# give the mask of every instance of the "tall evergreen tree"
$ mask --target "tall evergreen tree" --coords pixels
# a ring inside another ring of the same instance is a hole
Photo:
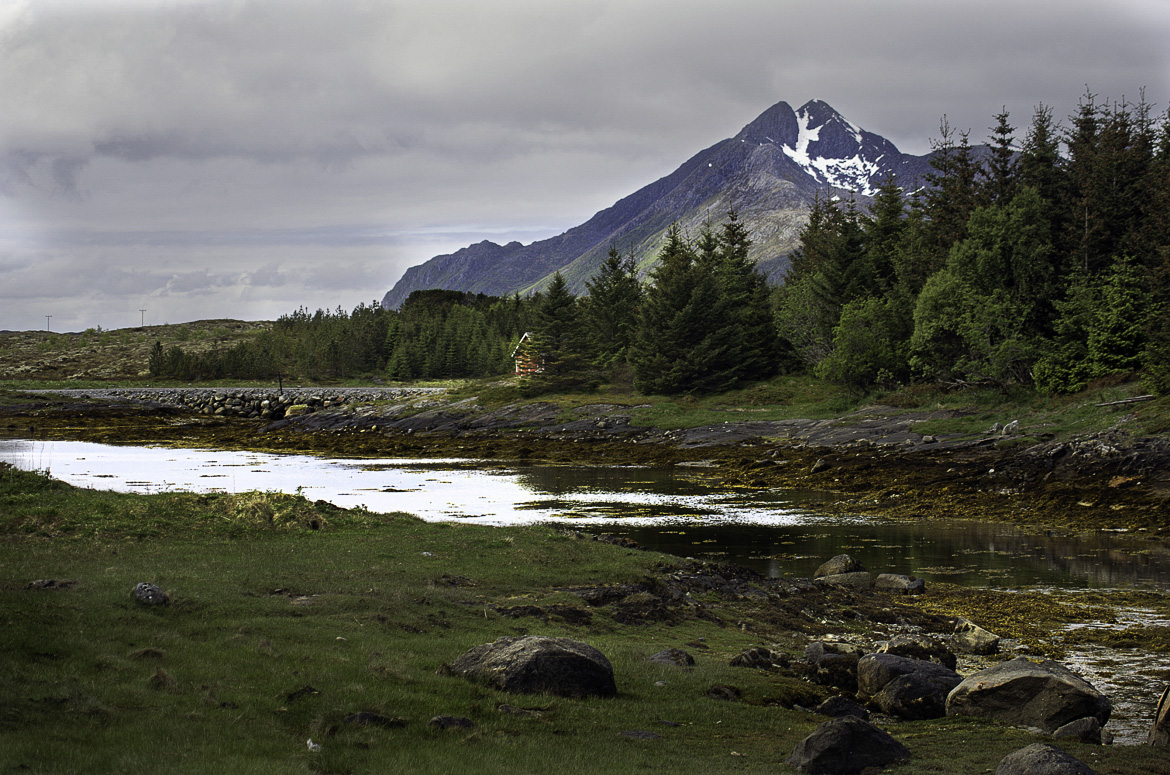
[[[775,374],[781,366],[781,343],[777,334],[770,301],[770,293],[766,280],[748,256],[752,242],[747,229],[733,208],[717,237],[718,271],[724,297],[723,301],[729,320],[728,336],[730,348],[726,370],[738,381],[765,379]]]
[[[977,205],[977,178],[979,166],[974,157],[967,133],[960,133],[956,144],[955,133],[944,116],[940,124],[940,139],[931,142],[933,154],[930,163],[934,171],[926,176],[928,185],[922,201],[928,227],[928,239],[935,256],[936,270],[944,264],[951,246],[966,236],[966,222]]]
[[[995,204],[1006,205],[1014,195],[1016,190],[1016,153],[1013,147],[1014,139],[1014,128],[1008,122],[1009,114],[1006,108],[995,116],[996,126],[992,128],[992,134],[990,138],[990,152],[981,173],[978,201],[983,205]]]
[[[670,228],[641,307],[631,361],[634,369],[635,388],[644,393],[674,394],[688,392],[714,392],[729,387],[736,378],[719,369],[729,345],[726,321],[719,318],[722,294],[717,276],[707,261],[701,261],[675,224]]]
[[[542,295],[537,308],[537,320],[534,345],[541,362],[541,370],[531,377],[531,390],[537,392],[579,389],[588,385],[591,379],[585,351],[586,341],[581,328],[577,299],[572,295],[563,276],[558,271]]]
[[[638,310],[642,294],[632,254],[623,257],[615,246],[611,246],[607,258],[593,278],[585,283],[589,294],[581,300],[582,318],[590,353],[598,367],[607,368],[626,358],[636,329]]]

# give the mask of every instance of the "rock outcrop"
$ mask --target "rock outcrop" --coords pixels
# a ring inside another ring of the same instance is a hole
[[[1092,715],[1103,727],[1111,715],[1111,705],[1108,699],[1085,680],[1063,666],[1051,660],[1035,663],[1024,657],[1019,658],[996,665],[968,676],[951,692],[946,701],[947,716],[964,715],[992,717],[1013,725],[1038,728],[1051,734],[1069,722]]]
[[[1097,775],[1095,771],[1076,758],[1058,748],[1048,744],[1036,743],[1007,755],[996,768],[995,775]]]
[[[947,696],[963,680],[956,672],[938,663],[889,654],[868,654],[858,661],[858,698],[868,700],[886,714],[906,719],[938,718],[946,715]]]
[[[1152,746],[1161,747],[1170,747],[1170,687],[1166,687],[1163,691],[1155,710],[1155,719],[1147,738],[1147,743]]]
[[[962,652],[980,655],[987,655],[997,653],[999,645],[1000,637],[994,634],[965,618],[960,617],[956,623],[952,641],[956,648]]]
[[[881,768],[910,759],[910,751],[885,731],[866,721],[848,715],[832,719],[821,724],[810,735],[799,742],[785,763],[808,775],[853,775],[871,767]]]
[[[612,665],[601,652],[587,644],[566,638],[535,636],[502,637],[494,642],[478,646],[463,654],[446,668],[448,672],[482,681],[495,688],[512,693],[547,693],[572,697],[611,697],[617,695]]]

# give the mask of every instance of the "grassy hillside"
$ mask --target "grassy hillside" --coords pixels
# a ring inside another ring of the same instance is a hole
[[[44,331],[0,331],[0,380],[11,383],[132,381],[148,378],[148,360],[154,341],[160,341],[166,349],[176,344],[193,353],[228,347],[242,340],[251,338],[270,327],[269,322],[217,319],[174,324],[112,330],[90,329],[80,333],[55,333]]]

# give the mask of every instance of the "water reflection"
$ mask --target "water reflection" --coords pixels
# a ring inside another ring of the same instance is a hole
[[[1112,587],[1137,584],[1170,587],[1170,551],[1163,544],[1129,541],[1101,533],[1072,536],[1028,533],[1012,526],[955,521],[927,520],[916,523],[861,523],[788,526],[696,525],[673,529],[623,528],[619,526],[607,532],[623,535],[659,551],[736,563],[770,576],[810,576],[825,558],[846,552],[873,571],[900,573],[967,586],[1010,587],[1039,585]]]
[[[849,552],[875,572],[895,572],[970,586],[1009,587],[1039,585],[1065,587],[1143,585],[1170,588],[1170,552],[1162,545],[1099,534],[1072,537],[1028,534],[1010,526],[925,519],[914,523],[892,523],[818,514],[811,508],[820,494],[773,490],[725,490],[702,468],[531,466],[459,460],[336,459],[232,451],[101,445],[82,442],[0,440],[0,459],[26,469],[45,470],[74,485],[141,493],[168,491],[222,492],[265,491],[297,492],[345,507],[363,506],[376,511],[407,511],[428,520],[456,520],[498,525],[554,521],[581,529],[625,535],[650,548],[684,556],[700,556],[745,565],[767,575],[809,576],[826,557]]]

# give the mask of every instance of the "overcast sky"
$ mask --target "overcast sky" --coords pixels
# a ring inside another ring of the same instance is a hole
[[[1170,100],[1170,7],[1166,0],[959,2],[944,0],[674,0],[648,3],[641,0],[322,0],[0,0],[0,329],[85,330],[223,317],[269,320],[298,308],[346,308],[381,298],[407,267],[482,239],[528,242],[560,233],[673,169],[698,151],[728,137],[777,101],[825,100],[849,119],[911,153],[926,153],[942,117],[980,142],[1004,105],[1022,137],[1036,104],[1048,104],[1061,121],[1074,111],[1087,86],[1103,100],[1137,99],[1142,88],[1160,115]]]

